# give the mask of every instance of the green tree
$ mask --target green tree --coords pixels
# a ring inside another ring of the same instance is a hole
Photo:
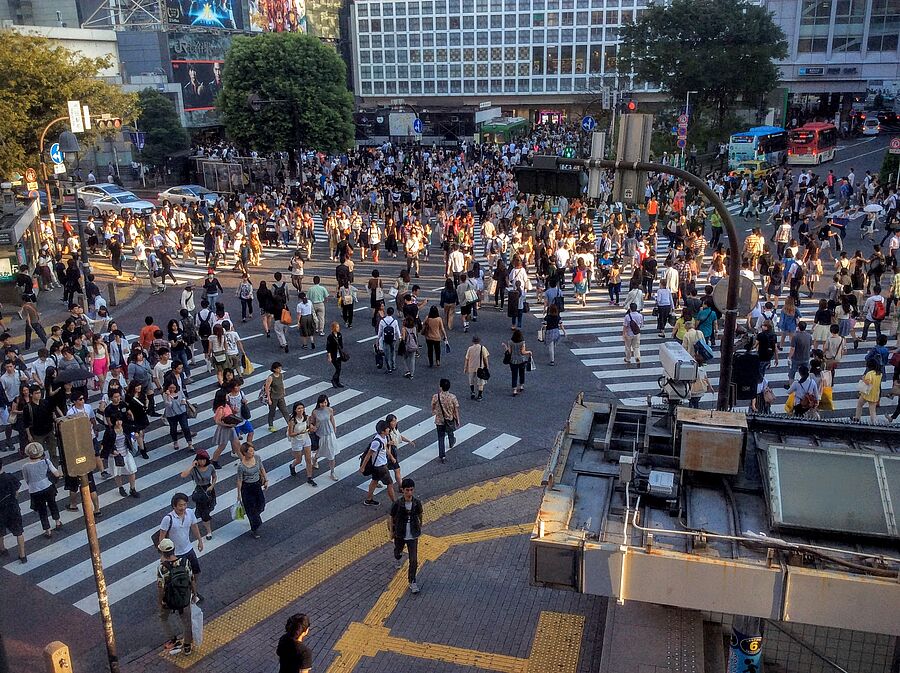
[[[49,122],[55,118],[67,115],[67,100],[78,100],[88,105],[94,114],[109,113],[128,122],[132,121],[136,112],[137,97],[97,78],[99,71],[112,65],[109,58],[90,58],[68,50],[45,38],[20,34],[11,30],[0,30],[0,176],[9,176],[29,166],[37,166],[40,135]],[[49,145],[69,124],[61,122],[48,131],[45,151]],[[96,131],[86,133],[80,140],[84,146],[96,135]]]
[[[334,48],[309,35],[287,32],[238,37],[234,39],[225,59],[222,89],[217,100],[228,135],[237,143],[260,151],[287,150],[293,154],[299,148],[334,152],[348,149],[354,141],[354,127],[352,119],[353,98],[346,86],[346,67]],[[251,95],[258,96],[262,102],[255,111],[248,102]]]
[[[695,106],[714,110],[717,128],[721,128],[728,112],[740,98],[746,104],[755,106],[778,83],[778,70],[774,61],[787,56],[787,46],[784,35],[767,10],[743,0],[674,0],[669,4],[651,5],[635,22],[623,28],[619,72],[632,72],[639,81],[659,84],[674,100],[683,101],[690,90]]]
[[[140,115],[138,121],[138,128],[145,133],[145,145],[141,153],[142,161],[151,166],[162,166],[166,159],[178,152],[189,148],[189,137],[182,125],[174,104],[170,99],[152,88],[146,88],[139,93]]]

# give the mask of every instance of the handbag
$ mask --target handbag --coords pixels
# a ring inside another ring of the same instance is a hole
[[[543,343],[545,340],[545,326],[541,326],[538,331],[537,335],[537,339],[538,341]]]
[[[532,372],[536,370],[537,369],[536,364],[533,357],[529,357],[526,363],[526,370],[530,372]]]
[[[523,313],[529,313],[530,311],[530,306],[529,304],[526,300],[523,304]]]
[[[282,324],[290,326],[293,322],[292,317],[290,312],[287,308],[283,308],[281,314],[280,320]]]
[[[440,396],[440,393],[438,393],[437,398],[439,407],[440,407],[442,415],[444,419],[444,424],[445,428],[448,432],[452,432],[456,430],[457,424],[455,418],[450,418],[444,409]]]
[[[151,536],[151,540],[154,547],[158,546],[161,540],[168,537],[174,523],[173,519],[171,515],[167,515],[169,518],[169,525],[164,535],[162,529],[157,529]]]
[[[242,398],[240,406],[240,415],[242,419],[247,420],[251,419],[252,415],[248,404],[246,400]]]
[[[491,374],[485,360],[484,353],[485,349],[482,345],[481,354],[481,365],[476,371],[476,377],[481,380],[486,381],[490,379]]]
[[[232,519],[236,521],[244,520],[246,516],[244,506],[239,502],[237,502],[232,506],[231,511]]]
[[[342,350],[340,352],[340,358],[342,362],[347,362],[350,360],[350,356],[346,351]]]
[[[186,400],[186,412],[189,418],[193,419],[197,417],[198,411],[196,406],[190,402]]]
[[[507,365],[511,364],[511,351],[507,348],[504,353],[503,360],[503,364]]]
[[[222,421],[226,426],[231,427],[235,427],[242,424],[245,421],[240,416],[233,414],[223,417]]]

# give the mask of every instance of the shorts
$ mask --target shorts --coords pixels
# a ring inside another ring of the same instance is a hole
[[[249,420],[245,420],[240,424],[233,429],[239,434],[246,434],[248,435],[254,432],[254,428],[252,424]]]
[[[8,533],[14,536],[18,536],[23,534],[23,526],[22,522],[21,511],[16,508],[15,510],[11,509],[0,516],[0,537]]]
[[[400,469],[400,459],[398,451],[395,446],[392,453],[396,456],[397,460],[395,461],[390,459],[390,453],[388,457],[388,462],[386,466],[388,470],[395,470]]]
[[[372,481],[379,482],[387,486],[391,484],[393,480],[388,469],[387,465],[377,466],[372,468],[371,479]]]
[[[196,551],[192,548],[188,553],[181,555],[176,556],[180,559],[187,559],[190,565],[191,569],[193,575],[198,575],[201,571],[200,565],[196,553]]]
[[[471,315],[474,302],[472,303],[465,303],[461,304],[460,309],[461,315],[466,316]]]

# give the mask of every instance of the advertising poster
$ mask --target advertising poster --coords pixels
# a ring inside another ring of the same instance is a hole
[[[180,87],[185,113],[185,124],[191,127],[216,125],[220,122],[215,106],[215,100],[222,86],[222,76],[224,57],[230,45],[230,35],[205,33],[169,33],[169,44],[173,79]]]
[[[307,32],[306,0],[250,0],[249,9],[250,27],[252,31],[261,32]]]
[[[169,24],[236,30],[243,30],[243,25],[239,0],[166,0],[166,14]]]

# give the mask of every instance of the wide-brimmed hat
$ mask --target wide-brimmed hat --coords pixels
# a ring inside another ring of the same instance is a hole
[[[25,448],[25,452],[28,457],[34,459],[38,459],[44,454],[44,450],[43,446],[39,443],[35,442],[28,443]]]
[[[169,553],[174,551],[175,546],[173,541],[168,538],[163,538],[157,546],[158,550],[163,553]]]

